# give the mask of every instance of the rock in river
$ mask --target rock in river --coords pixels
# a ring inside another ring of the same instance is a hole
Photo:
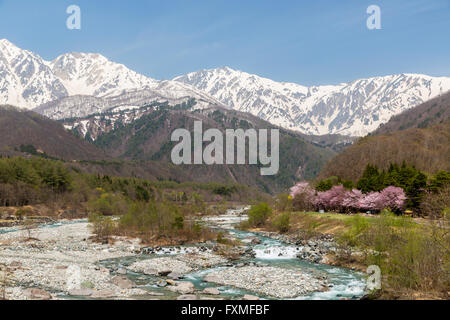
[[[136,285],[130,280],[124,276],[117,276],[111,279],[111,283],[112,283],[122,289],[131,289],[136,287]]]
[[[220,291],[216,288],[205,288],[202,293],[208,295],[220,295]]]
[[[185,295],[194,293],[195,287],[193,283],[189,282],[178,282],[176,286],[170,287],[169,290]]]

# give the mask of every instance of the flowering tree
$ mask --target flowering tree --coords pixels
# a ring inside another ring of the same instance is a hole
[[[331,189],[327,191],[323,192],[319,192],[314,202],[317,209],[321,209],[342,211],[343,207],[343,201],[345,197],[346,189],[341,185],[335,186]]]
[[[334,186],[330,190],[322,192],[315,193],[314,189],[306,182],[301,182],[291,188],[291,196],[294,200],[294,207],[298,210],[308,210],[314,208],[317,210],[324,210],[340,212],[348,212],[361,210],[377,212],[382,210],[388,208],[394,211],[399,211],[403,209],[407,198],[402,188],[391,186],[386,188],[380,192],[371,192],[364,195],[361,190],[354,189],[350,191],[345,189],[343,185]]]
[[[309,210],[313,209],[314,205],[315,191],[307,182],[299,182],[295,186],[291,188],[291,192],[290,195],[293,199],[293,205],[295,210]]]
[[[363,193],[360,190],[354,189],[346,192],[343,199],[342,206],[348,210],[346,211],[356,211],[360,209],[360,202],[363,197],[364,197]]]
[[[378,211],[382,210],[383,209],[383,205],[381,201],[380,193],[378,192],[371,192],[367,194],[359,201],[359,209],[363,210]]]
[[[384,208],[389,208],[394,211],[398,211],[403,209],[405,202],[407,198],[403,189],[399,187],[390,186],[381,191],[380,196],[380,202],[382,202],[384,206]]]

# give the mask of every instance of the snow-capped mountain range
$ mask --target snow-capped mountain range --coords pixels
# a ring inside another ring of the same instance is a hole
[[[53,119],[58,119],[72,117],[81,117],[91,114],[105,111],[110,108],[130,104],[139,106],[153,102],[168,102],[175,105],[192,98],[196,99],[198,107],[206,107],[210,105],[217,105],[224,106],[219,101],[195,87],[175,81],[159,81],[146,77],[131,70],[123,65],[112,62],[100,54],[72,53],[62,55],[51,61],[46,61],[39,56],[29,51],[21,49],[3,38],[0,42],[0,104],[9,104],[28,109],[33,109]]]
[[[34,110],[54,119],[81,117],[103,112],[113,107],[138,107],[154,102],[167,102],[172,106],[193,98],[198,102],[195,108],[203,108],[213,105],[223,106],[250,113],[274,124],[307,134],[336,134],[363,136],[377,129],[379,125],[388,121],[391,117],[450,90],[450,77],[433,77],[416,74],[405,74],[363,79],[337,85],[307,87],[298,84],[277,82],[257,76],[225,67],[191,73],[168,81],[158,81],[134,72],[123,65],[112,62],[99,54],[71,53],[62,55],[51,61],[46,61],[32,52],[19,48],[3,38],[0,42],[0,104],[10,104]]]
[[[437,78],[418,74],[405,74],[371,78],[337,85],[307,87],[292,83],[285,83],[277,82],[254,75],[224,67],[219,69],[205,70],[188,74],[174,79],[191,85],[208,93],[230,107],[243,112],[248,112],[272,123],[308,134],[320,135],[329,134],[337,134],[357,136],[363,136],[377,129],[379,125],[388,121],[391,117],[450,90],[450,78],[446,77]]]

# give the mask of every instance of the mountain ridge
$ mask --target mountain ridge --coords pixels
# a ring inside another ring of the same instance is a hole
[[[196,98],[198,108],[207,108],[215,105],[253,114],[278,126],[310,135],[337,134],[347,136],[365,136],[400,113],[414,107],[450,90],[450,77],[435,77],[409,73],[362,79],[336,85],[313,86],[309,87],[289,82],[278,82],[226,67],[202,70],[177,77],[172,80],[159,81],[137,73],[123,65],[109,60],[100,54],[82,53],[70,53],[64,54],[51,61],[46,61],[32,52],[18,48],[4,38],[0,43],[0,103],[10,104],[35,110],[53,119],[60,119],[85,116],[94,113],[103,112],[112,107],[125,106],[143,106],[150,103],[167,101],[174,105]]]
[[[355,181],[360,178],[364,170],[368,164],[375,165],[382,169],[387,169],[392,162],[400,165],[404,162],[428,173],[435,173],[441,170],[450,171],[450,150],[449,146],[450,136],[450,119],[449,115],[450,105],[450,92],[442,96],[436,98],[407,111],[391,119],[388,123],[381,127],[371,135],[360,139],[328,162],[320,174],[319,178],[327,178],[333,176]]]
[[[21,148],[25,147],[35,149],[37,154],[39,154],[70,161],[81,160],[99,160],[108,159],[107,155],[101,150],[85,141],[66,131],[62,125],[37,113],[7,105],[0,105],[0,145],[0,154],[10,156],[18,155],[22,152]]]
[[[278,82],[227,67],[213,69],[207,69],[174,78],[174,80],[190,84],[208,93],[222,102],[237,110],[250,113],[278,125],[307,134],[321,135],[326,134],[338,134],[358,136],[363,136],[378,128],[380,124],[387,122],[393,116],[450,90],[450,77],[434,77],[418,74],[402,74],[356,80],[352,82],[335,85],[306,87],[298,84],[285,82]]]
[[[110,107],[109,100],[114,101],[128,95],[138,95],[142,92],[147,91],[147,99],[142,104],[150,103],[153,96],[167,101],[180,99],[195,98],[199,101],[205,102],[205,106],[212,104],[223,105],[218,101],[207,94],[189,85],[169,80],[160,81],[147,77],[128,68],[124,65],[110,61],[102,55],[97,53],[71,53],[63,54],[51,61],[46,61],[36,54],[26,50],[21,49],[4,38],[0,42],[0,103],[14,105],[21,108],[31,109],[39,111],[43,109],[48,110],[44,115],[55,119],[74,116],[74,110],[78,109],[80,117],[90,112],[97,112],[99,108],[93,108],[89,111],[83,110],[79,102],[81,95],[91,100],[102,99],[106,101],[96,103]],[[62,101],[64,106],[68,109],[69,115],[65,114],[65,110],[60,106],[55,106],[58,111],[49,110],[57,101]],[[73,105],[69,104],[72,97],[76,97]],[[131,97],[135,100],[140,97]]]

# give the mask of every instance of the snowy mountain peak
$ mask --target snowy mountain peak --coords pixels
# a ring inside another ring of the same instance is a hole
[[[128,89],[145,88],[156,84],[157,81],[138,74],[124,66],[110,61],[105,57],[99,54],[85,53],[68,53],[60,56],[51,62],[50,66],[55,75],[62,80],[70,95],[80,94],[98,96],[109,96],[118,94]]]
[[[303,133],[321,135],[331,133],[358,136],[363,136],[378,128],[380,124],[387,122],[391,117],[446,92],[450,89],[450,77],[434,77],[418,74],[404,74],[356,80],[352,82],[335,85],[308,87],[293,83],[278,82],[229,68],[224,67],[216,69],[203,70],[175,78],[174,80],[195,86],[235,109],[241,111],[250,113],[273,123],[289,129],[297,130]]]
[[[21,49],[5,39],[1,39],[0,44],[0,103],[13,105],[30,108],[48,101],[57,99],[63,96],[67,95],[67,91],[61,81],[56,77],[43,59],[29,51]]]
[[[211,105],[227,106],[243,112],[247,112],[285,128],[316,135],[335,134],[362,136],[377,129],[379,125],[388,121],[391,117],[450,90],[450,77],[434,77],[418,74],[403,74],[369,78],[336,85],[314,86],[309,87],[294,83],[278,82],[252,74],[226,67],[199,71],[178,77],[171,81],[158,81],[132,71],[124,65],[112,62],[100,54],[90,53],[72,53],[64,54],[49,62],[29,51],[21,49],[3,38],[0,42],[0,104],[9,104],[36,110],[55,119],[84,116],[118,106],[140,106],[155,102],[168,102],[175,105],[193,98],[197,101],[195,108],[205,108]]]
[[[196,107],[205,107],[211,104],[222,105],[219,101],[192,86],[174,81],[159,81],[146,77],[131,70],[124,65],[112,62],[100,54],[94,53],[72,53],[64,54],[49,62],[45,61],[37,55],[27,50],[22,50],[4,38],[0,43],[0,104],[9,104],[30,109],[36,109],[53,118],[60,118],[82,116],[96,112],[100,112],[107,108],[117,105],[125,105],[129,103],[144,104],[156,101],[163,102],[180,103],[194,97],[198,102]]]

